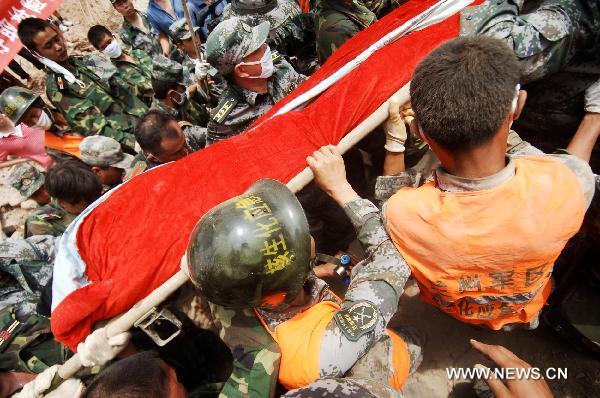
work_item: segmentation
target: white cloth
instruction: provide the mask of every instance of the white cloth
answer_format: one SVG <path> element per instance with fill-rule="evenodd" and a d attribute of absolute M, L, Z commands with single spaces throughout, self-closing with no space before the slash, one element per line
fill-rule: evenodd
<path fill-rule="evenodd" d="M 600 113 L 600 80 L 599 80 L 588 88 L 585 93 L 585 105 L 584 107 L 586 112 L 591 113 Z"/>
<path fill-rule="evenodd" d="M 23 133 L 20 124 L 16 126 L 15 126 L 9 131 L 0 131 L 0 138 L 5 138 L 13 135 L 17 137 L 23 138 Z"/>
<path fill-rule="evenodd" d="M 85 87 L 85 84 L 74 76 L 71 72 L 54 61 L 51 60 L 44 57 L 39 57 L 40 62 L 41 62 L 50 69 L 54 72 L 61 75 L 70 83 L 77 83 L 81 88 Z"/>

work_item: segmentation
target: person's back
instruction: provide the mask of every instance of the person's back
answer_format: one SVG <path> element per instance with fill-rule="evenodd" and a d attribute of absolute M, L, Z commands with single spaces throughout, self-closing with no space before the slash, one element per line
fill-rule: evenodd
<path fill-rule="evenodd" d="M 411 98 L 416 120 L 415 126 L 442 162 L 432 181 L 418 188 L 402 188 L 386 204 L 387 228 L 396 246 L 411 267 L 425 300 L 464 322 L 486 325 L 494 329 L 508 328 L 519 322 L 533 328 L 537 326 L 538 315 L 551 291 L 550 277 L 554 262 L 570 237 L 578 231 L 594 192 L 592 173 L 585 162 L 570 155 L 548 156 L 527 145 L 522 156 L 506 157 L 509 128 L 524 106 L 526 95 L 518 88 L 519 70 L 516 59 L 509 48 L 498 40 L 487 38 L 460 38 L 442 45 L 418 65 L 411 83 Z"/>

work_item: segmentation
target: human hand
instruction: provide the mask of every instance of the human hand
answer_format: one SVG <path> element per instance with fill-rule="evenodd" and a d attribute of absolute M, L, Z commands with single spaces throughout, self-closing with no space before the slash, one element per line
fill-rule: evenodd
<path fill-rule="evenodd" d="M 527 398 L 531 397 L 542 398 L 552 398 L 553 395 L 547 383 L 542 379 L 513 379 L 507 380 L 505 384 L 497 378 L 492 377 L 484 380 L 488 385 L 497 398 Z M 472 339 L 469 341 L 473 347 L 480 352 L 493 361 L 501 368 L 509 368 L 514 369 L 518 368 L 527 369 L 531 368 L 531 365 L 521 359 L 505 347 L 498 345 L 488 345 Z M 485 366 L 478 364 L 474 367 L 486 369 Z"/>
<path fill-rule="evenodd" d="M 314 152 L 312 156 L 307 157 L 307 162 L 315 177 L 315 181 L 320 188 L 337 202 L 342 207 L 350 201 L 358 197 L 358 196 L 347 181 L 344 162 L 342 157 L 333 145 L 327 145 Z"/>
<path fill-rule="evenodd" d="M 108 338 L 107 333 L 107 329 L 104 327 L 96 330 L 86 338 L 86 340 L 78 345 L 77 350 L 81 364 L 86 367 L 90 367 L 98 365 L 103 365 L 107 362 L 115 358 L 127 345 L 132 335 L 128 332 L 121 333 L 115 336 Z"/>
<path fill-rule="evenodd" d="M 405 151 L 404 143 L 407 141 L 407 130 L 403 119 L 400 113 L 400 103 L 395 96 L 390 99 L 388 107 L 388 117 L 384 124 L 384 128 L 386 135 L 386 140 L 385 149 L 390 152 L 400 153 Z"/>
<path fill-rule="evenodd" d="M 198 61 L 200 60 L 195 60 L 195 77 L 197 81 L 203 81 L 207 80 L 208 76 L 209 76 L 210 64 L 206 62 Z"/>

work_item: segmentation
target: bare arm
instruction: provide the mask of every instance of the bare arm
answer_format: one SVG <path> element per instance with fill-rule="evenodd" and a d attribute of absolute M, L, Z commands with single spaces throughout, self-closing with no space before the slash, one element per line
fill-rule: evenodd
<path fill-rule="evenodd" d="M 164 56 L 168 58 L 170 47 L 169 39 L 166 34 L 161 32 L 159 35 L 159 42 Z"/>

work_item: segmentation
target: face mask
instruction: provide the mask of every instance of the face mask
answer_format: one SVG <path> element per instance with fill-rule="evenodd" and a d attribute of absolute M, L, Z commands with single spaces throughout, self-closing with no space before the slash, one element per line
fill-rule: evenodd
<path fill-rule="evenodd" d="M 35 125 L 31 126 L 33 128 L 37 128 L 45 131 L 50 129 L 53 123 L 53 121 L 48 114 L 47 111 L 43 110 L 40 115 Z"/>
<path fill-rule="evenodd" d="M 173 93 L 177 95 L 175 97 L 171 97 L 172 101 L 179 106 L 183 105 L 187 100 L 188 99 L 188 95 L 187 90 L 182 93 L 179 92 L 175 90 L 172 90 L 172 94 Z"/>
<path fill-rule="evenodd" d="M 113 38 L 111 42 L 102 52 L 107 56 L 114 59 L 114 58 L 118 58 L 121 56 L 122 52 L 119 42 L 115 39 Z"/>
<path fill-rule="evenodd" d="M 271 51 L 268 45 L 263 55 L 259 61 L 247 62 L 242 62 L 238 65 L 261 65 L 261 74 L 258 76 L 248 76 L 248 78 L 255 79 L 263 78 L 268 78 L 272 75 L 274 71 L 274 67 L 271 56 Z"/>

